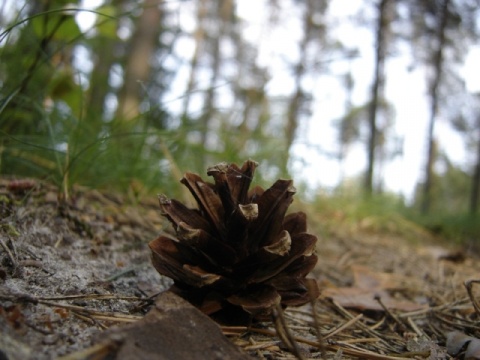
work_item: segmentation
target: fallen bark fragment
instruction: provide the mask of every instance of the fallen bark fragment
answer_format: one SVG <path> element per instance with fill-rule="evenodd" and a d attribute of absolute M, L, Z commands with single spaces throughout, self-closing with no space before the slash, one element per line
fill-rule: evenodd
<path fill-rule="evenodd" d="M 110 345 L 103 348 L 109 348 L 108 353 L 103 352 L 101 359 L 114 359 L 118 360 L 135 359 L 196 359 L 200 360 L 205 359 L 246 360 L 251 358 L 239 348 L 232 343 L 223 335 L 219 326 L 207 316 L 178 296 L 170 292 L 164 292 L 156 298 L 155 306 L 143 319 L 123 327 L 117 328 L 107 333 L 107 339 L 103 338 L 101 343 Z"/>

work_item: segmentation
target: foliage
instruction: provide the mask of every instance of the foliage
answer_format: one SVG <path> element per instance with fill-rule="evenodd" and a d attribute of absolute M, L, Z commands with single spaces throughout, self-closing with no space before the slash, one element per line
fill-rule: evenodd
<path fill-rule="evenodd" d="M 212 147 L 197 139 L 213 131 L 201 123 L 201 116 L 186 113 L 181 127 L 176 126 L 169 113 L 154 98 L 160 98 L 167 84 L 168 72 L 161 63 L 154 73 L 164 78 L 159 82 L 155 79 L 141 87 L 145 91 L 138 95 L 143 111 L 128 117 L 120 115 L 113 118 L 107 102 L 108 97 L 116 96 L 121 102 L 128 89 L 108 84 L 115 71 L 115 62 L 128 62 L 127 49 L 132 43 L 120 40 L 117 33 L 123 22 L 139 20 L 138 13 L 146 10 L 137 5 L 122 13 L 116 6 L 106 4 L 94 11 L 98 16 L 93 28 L 81 33 L 74 16 L 83 9 L 66 10 L 63 2 L 57 1 L 43 6 L 26 6 L 2 33 L 1 55 L 4 61 L 0 76 L 4 85 L 0 91 L 1 153 L 0 171 L 4 174 L 39 177 L 66 184 L 79 183 L 94 187 L 112 187 L 125 191 L 135 183 L 141 183 L 144 190 L 155 188 L 175 194 L 176 183 L 187 166 L 201 173 L 203 162 L 215 163 L 223 160 L 238 161 L 249 157 L 270 158 L 267 168 L 282 161 L 282 157 L 269 156 L 278 146 L 278 138 L 265 136 L 265 124 L 259 123 L 252 132 L 239 138 L 237 128 L 222 120 L 218 129 L 221 133 Z M 93 57 L 93 70 L 89 72 L 77 67 L 75 59 L 79 48 L 99 53 L 100 58 Z M 110 59 L 102 50 L 116 43 L 121 55 Z M 166 56 L 171 52 L 167 44 L 157 44 L 158 51 Z M 163 33 L 175 33 L 179 29 L 163 27 Z M 219 112 L 208 116 L 225 116 Z M 260 148 L 256 142 L 263 142 Z M 250 100 L 258 101 L 258 97 Z"/>
<path fill-rule="evenodd" d="M 418 242 L 419 234 L 424 235 L 425 230 L 409 217 L 410 211 L 403 198 L 392 193 L 375 194 L 371 196 L 361 196 L 358 190 L 362 184 L 360 177 L 348 185 L 338 189 L 332 194 L 319 194 L 312 202 L 310 212 L 315 213 L 319 221 L 316 230 L 327 238 L 331 235 L 348 237 L 357 233 L 385 234 L 401 236 L 413 242 Z"/>
<path fill-rule="evenodd" d="M 446 241 L 478 249 L 480 245 L 480 216 L 464 212 L 456 214 L 451 212 L 440 213 L 436 212 L 429 215 L 423 215 L 416 213 L 412 213 L 411 218 L 419 224 L 419 225 L 424 227 L 437 236 L 446 240 Z"/>
<path fill-rule="evenodd" d="M 333 37 L 335 26 L 328 18 L 330 5 L 326 2 L 308 1 L 264 2 L 266 28 L 257 44 L 250 35 L 244 20 L 238 15 L 239 1 L 227 0 L 177 2 L 147 1 L 141 2 L 105 0 L 94 10 L 81 9 L 79 1 L 54 0 L 46 2 L 15 2 L 11 12 L 1 8 L 0 49 L 0 175 L 43 177 L 67 188 L 73 183 L 126 191 L 134 189 L 138 195 L 160 191 L 179 198 L 177 183 L 186 169 L 202 174 L 207 166 L 223 161 L 238 163 L 250 158 L 260 162 L 258 183 L 263 185 L 279 177 L 293 178 L 298 185 L 303 181 L 312 193 L 310 181 L 291 171 L 314 161 L 306 158 L 320 153 L 308 139 L 334 144 L 327 155 L 347 164 L 347 156 L 373 138 L 375 180 L 372 199 L 364 199 L 365 186 L 356 186 L 353 193 L 336 191 L 329 199 L 322 198 L 328 214 L 341 213 L 348 223 L 376 226 L 381 230 L 399 226 L 418 207 L 419 197 L 415 198 L 413 209 L 408 209 L 399 196 L 380 194 L 382 185 L 380 173 L 400 151 L 394 135 L 398 124 L 393 107 L 395 103 L 382 88 L 389 80 L 388 64 L 399 49 L 398 31 L 415 60 L 423 61 L 431 71 L 426 84 L 440 83 L 436 103 L 442 115 L 459 130 L 469 152 L 479 144 L 477 110 L 479 96 L 466 96 L 464 82 L 456 68 L 477 28 L 475 9 L 452 0 L 447 2 L 449 13 L 444 46 L 425 46 L 435 42 L 435 4 L 431 1 L 397 3 L 385 31 L 391 36 L 382 61 L 378 97 L 374 107 L 371 99 L 354 100 L 358 88 L 352 72 L 354 59 L 351 49 Z M 432 138 L 435 149 L 432 170 L 444 165 L 446 171 L 435 171 L 431 187 L 433 214 L 463 214 L 469 206 L 475 210 L 478 206 L 478 187 L 472 185 L 480 175 L 480 155 L 463 169 L 443 158 L 445 144 Z M 350 74 L 344 90 L 347 98 L 343 115 L 336 113 L 338 137 L 332 141 L 322 132 L 312 134 L 312 124 L 334 122 L 317 113 L 317 87 L 326 88 L 322 75 L 328 75 L 339 80 L 346 73 Z M 293 51 L 281 53 L 270 32 L 295 28 Z M 290 93 L 276 93 L 276 83 L 270 81 L 278 72 L 290 80 Z M 96 17 L 90 28 L 79 26 L 78 15 L 91 13 Z M 280 67 L 261 61 L 269 50 L 279 56 Z M 380 115 L 372 128 L 365 127 L 369 109 Z M 442 68 L 433 72 L 433 51 L 443 56 Z M 379 2 L 370 9 L 374 14 L 367 25 L 373 30 Z M 350 69 L 337 72 L 344 64 L 346 58 Z M 345 94 L 332 92 L 329 96 L 342 98 Z M 298 154 L 297 148 L 306 149 L 306 154 Z"/>
<path fill-rule="evenodd" d="M 432 190 L 432 198 L 431 209 L 434 214 L 457 214 L 465 212 L 468 208 L 469 200 L 470 176 L 461 168 L 453 163 L 446 154 L 440 154 L 438 157 L 436 170 L 434 174 L 435 181 Z M 424 184 L 420 184 L 416 189 L 413 206 L 414 209 L 420 209 L 422 200 L 421 186 Z"/>
<path fill-rule="evenodd" d="M 426 239 L 435 239 L 478 249 L 480 245 L 480 220 L 478 215 L 473 215 L 465 212 L 457 213 L 446 210 L 442 212 L 437 210 L 428 215 L 422 214 L 419 210 L 405 205 L 404 200 L 396 195 L 392 194 L 377 195 L 367 198 L 351 193 L 319 196 L 309 205 L 302 204 L 302 208 L 307 208 L 309 213 L 314 213 L 316 221 L 310 221 L 315 233 L 319 234 L 328 239 L 333 235 L 348 238 L 362 233 L 380 235 L 399 236 L 416 244 Z"/>

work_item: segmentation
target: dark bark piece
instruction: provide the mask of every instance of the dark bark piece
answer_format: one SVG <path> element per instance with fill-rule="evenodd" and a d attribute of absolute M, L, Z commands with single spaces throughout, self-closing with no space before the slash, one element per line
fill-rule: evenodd
<path fill-rule="evenodd" d="M 107 336 L 114 343 L 119 344 L 118 348 L 105 355 L 103 359 L 129 360 L 134 359 L 164 360 L 179 359 L 189 359 L 208 360 L 212 359 L 225 360 L 243 360 L 251 358 L 227 339 L 222 333 L 218 325 L 200 311 L 178 296 L 170 292 L 165 292 L 158 296 L 153 309 L 141 320 L 135 323 L 110 331 Z"/>

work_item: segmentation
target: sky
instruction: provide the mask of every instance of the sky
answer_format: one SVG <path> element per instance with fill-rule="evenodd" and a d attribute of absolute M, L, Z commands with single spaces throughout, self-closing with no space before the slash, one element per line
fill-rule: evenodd
<path fill-rule="evenodd" d="M 329 8 L 329 20 L 335 24 L 332 37 L 337 38 L 345 45 L 359 48 L 360 56 L 350 61 L 337 61 L 332 63 L 331 74 L 321 74 L 304 79 L 303 87 L 310 90 L 314 96 L 311 119 L 302 123 L 298 131 L 298 139 L 293 146 L 292 155 L 302 161 L 293 161 L 292 172 L 313 189 L 332 190 L 338 183 L 342 175 L 349 177 L 361 174 L 366 166 L 365 144 L 353 145 L 341 167 L 339 162 L 319 153 L 318 147 L 332 152 L 337 150 L 336 133 L 333 122 L 345 113 L 345 91 L 339 81 L 339 76 L 351 69 L 355 79 L 355 87 L 352 100 L 355 105 L 365 103 L 368 99 L 374 64 L 372 29 L 355 25 L 351 18 L 362 8 L 366 9 L 363 0 L 349 0 L 349 7 L 344 6 L 344 1 L 331 1 Z M 380 174 L 386 190 L 402 194 L 408 201 L 412 197 L 415 185 L 422 176 L 426 152 L 426 137 L 428 114 L 424 71 L 421 67 L 411 68 L 412 59 L 406 54 L 389 59 L 386 67 L 387 79 L 385 90 L 387 99 L 395 102 L 395 121 L 394 132 L 403 139 L 403 154 L 390 161 Z M 237 2 L 237 14 L 246 24 L 242 35 L 253 44 L 259 44 L 258 64 L 268 66 L 272 77 L 267 87 L 270 96 L 290 95 L 293 88 L 293 81 L 289 73 L 288 63 L 295 63 L 299 55 L 298 41 L 301 37 L 301 11 L 296 7 L 280 12 L 279 26 L 272 31 L 268 24 L 265 0 L 242 0 Z M 436 125 L 436 133 L 450 158 L 456 163 L 463 164 L 467 157 L 462 140 L 440 118 Z M 480 73 L 475 69 L 480 61 L 480 47 L 472 49 L 464 68 L 468 88 L 472 91 L 480 91 Z M 178 21 L 185 30 L 194 31 L 195 21 L 192 2 L 168 2 L 167 5 L 180 8 Z M 181 101 L 168 101 L 183 95 L 188 74 L 188 61 L 184 68 L 180 68 L 176 79 L 177 85 L 166 99 L 172 112 L 181 108 Z M 193 52 L 193 41 L 177 41 L 177 51 L 187 56 Z M 78 20 L 86 27 L 95 19 L 92 13 L 78 13 Z M 102 0 L 84 0 L 85 8 L 96 8 Z"/>

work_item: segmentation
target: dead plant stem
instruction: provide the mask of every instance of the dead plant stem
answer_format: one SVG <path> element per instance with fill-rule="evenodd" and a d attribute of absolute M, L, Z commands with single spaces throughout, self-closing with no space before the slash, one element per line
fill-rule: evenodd
<path fill-rule="evenodd" d="M 272 316 L 276 331 L 277 335 L 288 348 L 292 354 L 296 356 L 300 360 L 305 360 L 299 349 L 295 339 L 291 334 L 289 329 L 286 323 L 285 318 L 283 315 L 283 310 L 279 302 L 272 310 Z"/>

